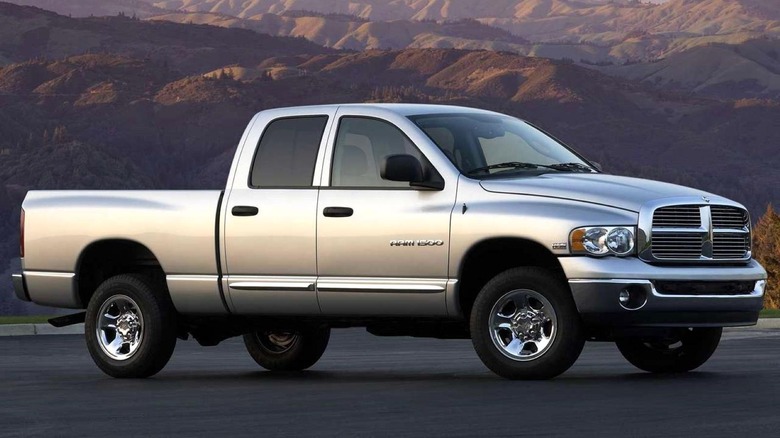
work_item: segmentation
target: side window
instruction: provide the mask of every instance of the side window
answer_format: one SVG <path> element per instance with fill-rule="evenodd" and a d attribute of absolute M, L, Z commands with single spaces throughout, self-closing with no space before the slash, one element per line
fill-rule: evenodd
<path fill-rule="evenodd" d="M 311 187 L 316 160 L 321 140 L 328 119 L 327 115 L 308 117 L 288 118 L 273 120 L 266 128 L 259 143 L 252 166 L 250 181 L 251 187 Z"/>
<path fill-rule="evenodd" d="M 388 155 L 405 154 L 412 155 L 420 159 L 424 166 L 428 163 L 413 143 L 395 126 L 387 122 L 379 120 L 359 117 L 343 117 L 340 121 L 334 152 L 332 168 L 331 185 L 337 187 L 383 188 L 402 187 L 409 187 L 408 183 L 384 180 L 380 176 L 381 163 Z"/>

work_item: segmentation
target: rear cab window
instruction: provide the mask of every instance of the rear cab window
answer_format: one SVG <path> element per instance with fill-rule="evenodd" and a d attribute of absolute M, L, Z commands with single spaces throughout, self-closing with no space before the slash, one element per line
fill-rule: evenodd
<path fill-rule="evenodd" d="M 268 124 L 263 133 L 254 156 L 250 173 L 249 184 L 250 188 L 296 188 L 311 187 L 321 140 L 328 120 L 328 116 L 318 115 L 276 119 Z"/>

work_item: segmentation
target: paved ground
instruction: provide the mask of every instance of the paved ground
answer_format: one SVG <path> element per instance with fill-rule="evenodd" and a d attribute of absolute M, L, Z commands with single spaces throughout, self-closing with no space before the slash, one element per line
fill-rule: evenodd
<path fill-rule="evenodd" d="M 775 437 L 780 435 L 780 331 L 729 331 L 715 356 L 700 371 L 678 376 L 655 376 L 638 372 L 625 362 L 612 344 L 589 344 L 578 363 L 564 376 L 548 382 L 511 382 L 495 377 L 482 366 L 467 341 L 445 341 L 402 338 L 376 338 L 356 329 L 335 331 L 328 352 L 310 372 L 280 376 L 259 370 L 235 339 L 213 348 L 202 348 L 191 342 L 180 342 L 169 366 L 153 379 L 134 381 L 108 379 L 93 366 L 80 336 L 29 336 L 0 338 L 0 436 L 140 436 L 182 434 L 188 436 L 548 436 L 564 435 L 583 436 Z"/>

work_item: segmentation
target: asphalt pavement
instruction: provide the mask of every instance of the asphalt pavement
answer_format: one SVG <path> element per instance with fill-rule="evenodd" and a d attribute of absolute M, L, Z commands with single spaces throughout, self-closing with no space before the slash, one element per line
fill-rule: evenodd
<path fill-rule="evenodd" d="M 469 341 L 374 337 L 359 329 L 335 330 L 328 351 L 316 366 L 304 373 L 276 374 L 263 371 L 253 363 L 239 340 L 230 340 L 216 347 L 204 348 L 191 341 L 180 341 L 169 366 L 154 378 L 143 380 L 117 380 L 106 377 L 92 364 L 82 338 L 77 335 L 0 337 L 0 436 L 250 436 L 547 436 L 780 437 L 780 330 L 734 330 L 727 333 L 714 357 L 698 371 L 682 375 L 661 376 L 642 373 L 624 361 L 612 343 L 589 343 L 575 367 L 551 382 L 510 382 L 492 375 L 478 360 Z"/>

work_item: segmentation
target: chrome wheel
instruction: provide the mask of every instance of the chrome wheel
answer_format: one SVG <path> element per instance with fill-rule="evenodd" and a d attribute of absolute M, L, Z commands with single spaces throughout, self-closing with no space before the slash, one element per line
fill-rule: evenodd
<path fill-rule="evenodd" d="M 97 314 L 96 332 L 99 345 L 103 352 L 112 359 L 119 361 L 125 361 L 132 357 L 138 350 L 143 338 L 143 331 L 144 327 L 143 316 L 137 303 L 131 298 L 125 295 L 114 295 L 105 301 Z"/>
<path fill-rule="evenodd" d="M 542 295 L 536 291 L 525 289 L 509 291 L 499 299 L 491 310 L 489 320 L 491 339 L 498 350 L 508 358 L 518 361 L 531 361 L 541 356 L 551 347 L 556 335 L 557 317 L 551 303 Z"/>
<path fill-rule="evenodd" d="M 280 354 L 289 351 L 298 341 L 299 337 L 297 334 L 289 332 L 272 332 L 258 332 L 256 335 L 262 347 L 272 353 Z"/>

